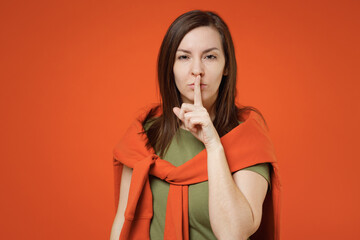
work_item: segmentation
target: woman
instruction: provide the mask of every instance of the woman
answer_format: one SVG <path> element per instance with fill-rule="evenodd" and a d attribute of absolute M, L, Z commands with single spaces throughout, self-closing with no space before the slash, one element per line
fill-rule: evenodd
<path fill-rule="evenodd" d="M 238 108 L 235 104 L 236 86 L 236 63 L 234 49 L 230 33 L 226 25 L 220 17 L 214 13 L 195 10 L 184 14 L 177 18 L 168 29 L 161 46 L 158 61 L 158 76 L 160 92 L 162 99 L 161 104 L 150 109 L 131 126 L 114 152 L 115 179 L 117 210 L 110 239 L 141 239 L 249 239 L 279 239 L 278 213 L 280 186 L 276 161 L 261 115 L 256 109 L 249 107 Z"/>

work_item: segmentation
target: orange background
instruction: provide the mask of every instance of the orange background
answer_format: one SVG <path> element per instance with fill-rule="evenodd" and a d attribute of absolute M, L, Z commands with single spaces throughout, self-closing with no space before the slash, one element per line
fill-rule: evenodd
<path fill-rule="evenodd" d="M 282 239 L 360 239 L 360 192 L 358 176 L 360 155 L 358 150 L 360 133 L 359 80 L 360 7 L 358 1 L 212 1 L 185 0 L 176 2 L 166 1 L 33 1 L 1 1 L 0 8 L 0 58 L 1 156 L 0 239 L 108 239 L 114 215 L 112 149 L 140 108 L 147 104 L 158 100 L 156 85 L 156 60 L 161 41 L 170 23 L 183 12 L 195 9 L 212 10 L 218 12 L 228 24 L 234 40 L 239 68 L 238 81 L 239 102 L 259 108 L 267 120 L 278 157 L 283 182 Z"/>

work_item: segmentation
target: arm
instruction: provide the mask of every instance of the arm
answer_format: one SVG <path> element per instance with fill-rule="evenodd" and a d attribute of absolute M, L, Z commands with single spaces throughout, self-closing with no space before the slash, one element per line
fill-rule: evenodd
<path fill-rule="evenodd" d="M 261 221 L 262 211 L 262 205 L 267 191 L 268 185 L 267 181 L 260 175 L 254 172 L 246 170 L 242 170 L 238 171 L 232 175 L 230 171 L 222 145 L 221 144 L 216 148 L 207 149 L 208 155 L 208 171 L 209 193 L 209 208 L 210 222 L 214 233 L 218 239 L 242 239 L 246 240 L 250 236 L 255 233 L 259 226 Z"/>
<path fill-rule="evenodd" d="M 120 234 L 124 221 L 124 216 L 125 210 L 127 203 L 130 185 L 132 173 L 132 169 L 124 165 L 123 167 L 121 179 L 120 190 L 120 194 L 117 212 L 113 223 L 111 231 L 110 240 L 118 240 L 120 236 Z"/>
<path fill-rule="evenodd" d="M 215 236 L 219 239 L 236 239 L 245 240 L 257 230 L 261 221 L 262 209 L 262 205 L 267 191 L 268 183 L 263 177 L 256 173 L 246 170 L 242 170 L 238 171 L 232 175 L 230 171 L 221 141 L 208 112 L 203 106 L 200 85 L 200 76 L 195 78 L 194 97 L 194 104 L 189 104 L 183 103 L 181 108 L 176 107 L 173 109 L 174 113 L 183 123 L 185 127 L 198 139 L 204 144 L 207 151 L 207 159 L 209 190 L 209 209 L 210 223 Z"/>

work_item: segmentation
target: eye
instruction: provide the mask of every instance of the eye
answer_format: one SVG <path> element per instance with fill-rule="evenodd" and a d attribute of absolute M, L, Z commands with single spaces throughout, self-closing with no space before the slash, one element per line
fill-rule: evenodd
<path fill-rule="evenodd" d="M 218 58 L 214 55 L 207 55 L 206 58 L 212 60 Z"/>
<path fill-rule="evenodd" d="M 181 55 L 177 57 L 179 60 L 184 60 L 188 59 L 188 56 L 184 55 Z"/>

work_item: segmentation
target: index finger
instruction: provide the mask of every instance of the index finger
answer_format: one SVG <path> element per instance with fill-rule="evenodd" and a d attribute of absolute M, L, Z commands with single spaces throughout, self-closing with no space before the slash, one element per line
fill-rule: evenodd
<path fill-rule="evenodd" d="M 194 87 L 194 105 L 197 106 L 203 106 L 202 103 L 201 89 L 200 84 L 200 79 L 201 79 L 200 75 L 198 75 L 195 80 Z"/>

